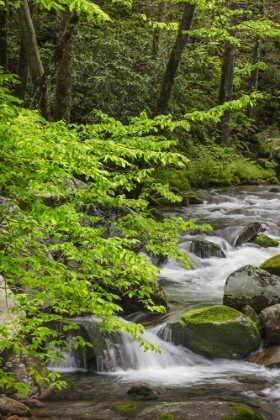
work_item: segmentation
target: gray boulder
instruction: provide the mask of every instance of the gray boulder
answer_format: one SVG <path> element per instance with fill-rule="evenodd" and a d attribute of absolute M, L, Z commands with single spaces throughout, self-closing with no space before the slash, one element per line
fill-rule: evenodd
<path fill-rule="evenodd" d="M 223 304 L 241 311 L 243 306 L 250 305 L 257 313 L 270 306 L 280 303 L 280 277 L 271 274 L 266 271 L 259 268 L 247 265 L 230 274 L 227 279 L 225 284 L 224 291 Z"/>
<path fill-rule="evenodd" d="M 172 340 L 175 344 L 184 346 L 195 352 L 211 359 L 216 358 L 221 358 L 235 360 L 242 359 L 258 348 L 260 341 L 260 335 L 258 329 L 251 319 L 234 309 L 220 305 L 215 306 L 210 306 L 194 310 L 182 315 L 178 322 L 169 325 L 172 332 Z"/>
<path fill-rule="evenodd" d="M 262 321 L 265 333 L 265 345 L 268 346 L 279 345 L 280 343 L 280 304 L 276 304 L 265 309 L 260 313 L 260 317 Z"/>

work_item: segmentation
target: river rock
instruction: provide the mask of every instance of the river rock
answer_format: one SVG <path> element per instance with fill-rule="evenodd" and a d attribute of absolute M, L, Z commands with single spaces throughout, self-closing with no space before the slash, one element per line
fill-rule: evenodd
<path fill-rule="evenodd" d="M 280 254 L 279 254 L 270 258 L 264 262 L 260 265 L 260 268 L 270 273 L 280 277 Z"/>
<path fill-rule="evenodd" d="M 29 386 L 30 390 L 28 394 L 28 397 L 32 396 L 41 392 L 41 387 L 36 381 L 29 373 L 29 369 L 33 369 L 41 373 L 46 369 L 42 364 L 40 359 L 32 355 L 23 353 L 19 354 L 16 353 L 13 348 L 6 348 L 1 352 L 1 356 L 3 359 L 3 366 L 6 372 L 11 372 L 16 382 L 20 382 L 25 384 Z M 18 394 L 16 390 L 12 387 L 7 389 L 0 389 L 1 392 L 7 395 L 11 395 L 18 399 L 22 399 L 21 394 Z M 27 347 L 29 343 L 25 342 L 21 344 Z"/>
<path fill-rule="evenodd" d="M 153 386 L 147 383 L 141 382 L 136 382 L 128 389 L 127 393 L 128 395 L 132 395 L 142 399 L 157 399 L 160 394 L 160 392 Z"/>
<path fill-rule="evenodd" d="M 202 239 L 193 239 L 195 240 L 191 240 L 190 251 L 201 258 L 209 258 L 211 257 L 226 258 L 226 255 L 218 244 Z"/>
<path fill-rule="evenodd" d="M 234 309 L 220 305 L 215 306 L 210 306 L 194 310 L 183 315 L 178 322 L 169 325 L 172 332 L 172 341 L 177 345 L 182 345 L 197 353 L 209 358 L 240 359 L 244 358 L 257 348 L 260 342 L 260 335 L 258 329 L 251 319 Z"/>
<path fill-rule="evenodd" d="M 5 414 L 3 415 L 12 414 L 20 416 L 29 416 L 31 413 L 30 409 L 27 406 L 20 402 L 5 396 L 0 398 L 0 414 Z"/>
<path fill-rule="evenodd" d="M 266 271 L 259 268 L 249 265 L 242 267 L 229 275 L 225 284 L 224 291 L 223 304 L 230 307 L 240 310 L 244 305 L 249 305 L 258 313 L 265 308 L 275 304 L 280 303 L 280 277 L 271 274 Z"/>
<path fill-rule="evenodd" d="M 253 308 L 249 305 L 246 305 L 241 308 L 241 312 L 252 320 L 255 324 L 261 336 L 263 335 L 263 328 L 261 320 L 259 316 Z"/>
<path fill-rule="evenodd" d="M 135 420 L 154 420 L 158 419 L 163 420 L 191 420 L 234 420 L 242 419 L 255 420 L 264 420 L 264 418 L 251 408 L 242 404 L 226 402 L 227 401 L 205 401 L 194 401 L 170 403 L 164 403 L 147 407 L 135 416 Z"/>
<path fill-rule="evenodd" d="M 265 333 L 265 345 L 267 346 L 271 346 L 275 345 L 280 344 L 280 304 L 276 304 L 265 309 L 260 313 L 260 317 L 262 321 Z"/>
<path fill-rule="evenodd" d="M 254 236 L 258 234 L 262 226 L 261 224 L 257 222 L 253 222 L 241 230 L 241 232 L 239 232 L 235 240 L 234 245 L 237 246 L 241 246 L 242 244 L 247 242 L 251 240 Z"/>
<path fill-rule="evenodd" d="M 247 361 L 249 362 L 258 364 L 263 365 L 269 368 L 280 368 L 280 346 L 274 346 L 265 349 L 253 355 L 248 357 Z"/>
<path fill-rule="evenodd" d="M 261 234 L 257 234 L 251 241 L 251 242 L 264 248 L 272 247 L 276 247 L 279 246 L 279 242 L 274 239 L 267 236 L 268 235 Z"/>

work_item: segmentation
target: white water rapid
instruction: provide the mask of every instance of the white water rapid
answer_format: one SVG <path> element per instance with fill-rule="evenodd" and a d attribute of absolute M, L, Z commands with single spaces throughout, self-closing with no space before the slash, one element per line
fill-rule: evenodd
<path fill-rule="evenodd" d="M 227 258 L 214 257 L 202 259 L 190 252 L 190 243 L 184 240 L 191 237 L 183 233 L 181 247 L 190 257 L 193 269 L 187 270 L 173 260 L 167 261 L 162 267 L 160 281 L 169 298 L 170 310 L 166 317 L 158 318 L 159 325 L 145 330 L 144 338 L 160 347 L 163 352 L 157 353 L 150 351 L 144 352 L 137 342 L 124 333 L 120 333 L 117 339 L 106 338 L 107 349 L 99 360 L 98 370 L 117 379 L 119 383 L 130 383 L 141 380 L 169 389 L 199 389 L 206 395 L 225 391 L 240 396 L 249 403 L 258 402 L 260 406 L 273 405 L 280 411 L 280 369 L 269 369 L 246 361 L 208 360 L 182 347 L 173 345 L 170 332 L 165 325 L 165 320 L 176 320 L 181 313 L 210 304 L 222 304 L 224 284 L 229 274 L 247 264 L 258 266 L 273 255 L 280 254 L 280 246 L 276 248 L 261 248 L 246 245 L 234 247 L 235 238 L 242 228 L 252 222 L 261 222 L 264 233 L 280 242 L 280 192 L 271 192 L 272 186 L 253 186 L 240 188 L 204 190 L 195 191 L 205 201 L 201 205 L 163 209 L 164 216 L 180 216 L 186 219 L 196 219 L 197 223 L 207 223 L 213 225 L 213 236 L 202 234 L 191 238 L 202 238 L 220 245 Z M 72 358 L 70 363 L 66 354 L 67 366 L 52 366 L 52 370 L 66 371 L 78 367 Z"/>

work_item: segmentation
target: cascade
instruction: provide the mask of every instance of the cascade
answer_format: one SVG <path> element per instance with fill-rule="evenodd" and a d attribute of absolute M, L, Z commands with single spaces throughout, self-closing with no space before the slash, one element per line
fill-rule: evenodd
<path fill-rule="evenodd" d="M 270 369 L 244 361 L 208 360 L 182 347 L 173 345 L 171 333 L 164 321 L 174 321 L 181 314 L 195 308 L 222 303 L 224 286 L 227 276 L 244 265 L 258 266 L 267 259 L 280 253 L 280 248 L 263 248 L 245 245 L 238 247 L 233 246 L 237 234 L 245 226 L 253 222 L 261 223 L 265 234 L 280 242 L 280 196 L 271 192 L 269 186 L 253 186 L 249 187 L 209 190 L 200 190 L 195 193 L 203 199 L 203 204 L 183 208 L 169 207 L 163 208 L 163 216 L 175 216 L 179 215 L 185 219 L 194 218 L 200 223 L 208 223 L 214 227 L 211 236 L 200 232 L 196 235 L 181 234 L 180 248 L 190 257 L 192 268 L 187 270 L 173 259 L 159 261 L 154 257 L 153 262 L 158 262 L 162 269 L 159 279 L 168 297 L 170 309 L 166 316 L 150 317 L 153 327 L 146 328 L 143 338 L 160 347 L 162 351 L 158 353 L 149 350 L 145 352 L 136 341 L 124 332 L 112 335 L 104 333 L 99 334 L 96 321 L 89 318 L 82 328 L 93 343 L 96 362 L 94 370 L 102 376 L 116 378 L 120 382 L 130 383 L 141 380 L 167 387 L 202 388 L 205 395 L 214 393 L 221 389 L 235 390 L 249 402 L 253 403 L 257 398 L 263 405 L 270 403 L 280 407 L 280 369 Z M 193 253 L 188 239 L 204 239 L 219 245 L 227 258 L 212 257 L 203 259 Z M 73 350 L 65 354 L 64 365 L 51 365 L 49 369 L 63 371 L 88 368 L 87 363 L 88 355 L 77 358 Z M 134 321 L 139 322 L 145 318 L 135 313 Z"/>

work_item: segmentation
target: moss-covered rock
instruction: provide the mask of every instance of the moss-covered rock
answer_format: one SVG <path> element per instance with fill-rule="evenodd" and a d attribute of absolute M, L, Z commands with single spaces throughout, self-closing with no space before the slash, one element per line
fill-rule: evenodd
<path fill-rule="evenodd" d="M 232 405 L 235 411 L 236 412 L 232 415 L 226 416 L 221 420 L 263 420 L 263 417 L 250 408 L 243 405 L 237 403 Z"/>
<path fill-rule="evenodd" d="M 258 234 L 253 238 L 252 239 L 250 242 L 254 243 L 260 246 L 265 248 L 272 247 L 276 247 L 280 244 L 275 239 L 271 238 L 266 235 L 262 234 Z"/>
<path fill-rule="evenodd" d="M 195 205 L 202 204 L 203 202 L 203 200 L 201 198 L 194 194 L 188 193 L 185 197 L 185 198 L 187 201 L 189 205 Z"/>
<path fill-rule="evenodd" d="M 181 344 L 195 352 L 209 358 L 241 359 L 247 356 L 258 347 L 260 340 L 260 335 L 258 329 L 251 319 L 234 309 L 221 305 L 206 307 L 189 312 L 183 315 L 179 321 L 170 325 L 172 332 L 172 340 L 177 344 Z"/>
<path fill-rule="evenodd" d="M 117 405 L 112 405 L 108 408 L 111 408 L 109 409 L 115 412 L 125 416 L 129 416 L 136 413 L 137 411 L 137 405 L 135 404 L 115 404 Z"/>
<path fill-rule="evenodd" d="M 280 276 L 280 254 L 277 254 L 277 255 L 270 258 L 260 265 L 260 268 L 270 273 L 275 275 Z"/>

